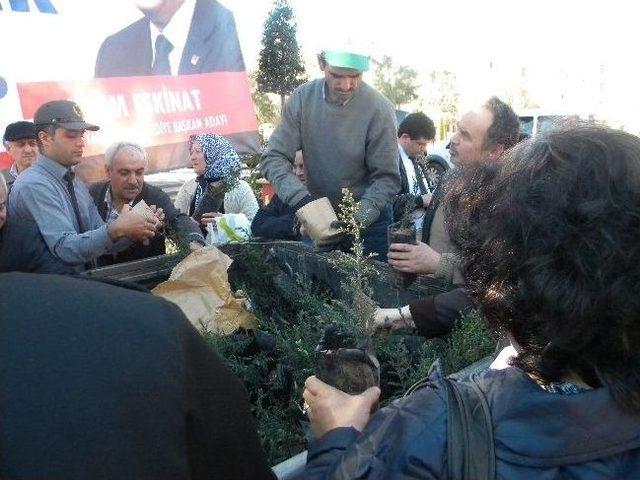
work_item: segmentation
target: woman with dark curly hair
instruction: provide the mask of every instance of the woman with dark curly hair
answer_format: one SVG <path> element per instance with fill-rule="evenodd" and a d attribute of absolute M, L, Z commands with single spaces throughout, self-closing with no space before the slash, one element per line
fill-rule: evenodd
<path fill-rule="evenodd" d="M 513 148 L 502 163 L 460 169 L 445 200 L 450 233 L 462 252 L 466 277 L 473 297 L 477 300 L 489 324 L 510 339 L 515 353 L 502 365 L 457 382 L 460 386 L 474 388 L 488 408 L 491 456 L 487 461 L 495 465 L 490 477 L 509 479 L 623 479 L 640 478 L 640 261 L 640 138 L 622 132 L 596 126 L 574 125 L 530 140 Z M 447 444 L 453 406 L 444 379 L 436 373 L 418 389 L 368 418 L 379 392 L 375 387 L 356 397 L 337 391 L 313 377 L 308 378 L 304 395 L 314 432 L 320 437 L 310 445 L 306 478 L 463 478 L 454 475 L 457 446 Z"/>

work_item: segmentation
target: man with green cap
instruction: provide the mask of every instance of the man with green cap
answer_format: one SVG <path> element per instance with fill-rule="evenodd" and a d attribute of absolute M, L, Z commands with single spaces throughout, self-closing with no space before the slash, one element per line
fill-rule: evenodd
<path fill-rule="evenodd" d="M 400 189 L 394 108 L 390 101 L 363 81 L 361 76 L 369 67 L 369 57 L 353 52 L 332 50 L 322 52 L 318 57 L 324 77 L 303 84 L 294 91 L 285 105 L 280 123 L 271 137 L 261 160 L 260 170 L 273 185 L 278 197 L 298 211 L 298 215 L 303 222 L 313 223 L 315 218 L 325 217 L 324 212 L 313 210 L 325 196 L 335 211 L 342 200 L 342 188 L 348 188 L 360 203 L 357 217 L 365 229 L 363 235 L 364 246 L 368 251 L 378 253 L 378 259 L 386 260 L 386 229 L 392 218 L 391 205 L 394 196 Z M 345 238 L 326 229 L 316 229 L 325 233 L 315 240 L 316 244 L 336 248 L 349 248 Z M 292 164 L 297 150 L 302 150 L 307 171 L 306 185 L 292 174 Z"/>

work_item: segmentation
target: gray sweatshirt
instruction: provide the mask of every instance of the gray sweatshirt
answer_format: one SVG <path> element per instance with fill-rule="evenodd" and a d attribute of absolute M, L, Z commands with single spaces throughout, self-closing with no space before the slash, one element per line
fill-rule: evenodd
<path fill-rule="evenodd" d="M 327 103 L 324 98 L 324 79 L 320 78 L 297 88 L 286 102 L 280 123 L 271 137 L 261 160 L 260 171 L 272 184 L 278 196 L 286 203 L 293 206 L 310 194 L 315 198 L 327 196 L 336 210 L 341 201 L 343 187 L 349 188 L 361 205 L 359 216 L 365 227 L 374 222 L 400 189 L 396 128 L 393 106 L 385 97 L 363 82 L 354 96 L 346 105 L 338 106 Z M 302 149 L 308 182 L 306 186 L 292 174 L 292 165 L 295 154 L 298 149 Z"/>

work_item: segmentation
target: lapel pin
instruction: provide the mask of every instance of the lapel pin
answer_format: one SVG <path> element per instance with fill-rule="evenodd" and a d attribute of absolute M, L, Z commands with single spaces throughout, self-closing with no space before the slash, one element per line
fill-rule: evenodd
<path fill-rule="evenodd" d="M 197 55 L 192 55 L 190 63 L 195 66 L 196 65 L 197 65 L 200 59 L 201 58 Z"/>

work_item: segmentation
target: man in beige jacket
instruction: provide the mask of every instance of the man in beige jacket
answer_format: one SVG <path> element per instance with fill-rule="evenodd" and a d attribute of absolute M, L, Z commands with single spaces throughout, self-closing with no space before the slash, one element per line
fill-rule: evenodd
<path fill-rule="evenodd" d="M 491 161 L 499 159 L 505 151 L 517 143 L 519 134 L 519 119 L 510 106 L 495 97 L 491 97 L 484 105 L 465 114 L 458 123 L 458 129 L 452 138 L 449 148 L 453 163 L 460 166 L 484 161 Z M 447 282 L 458 285 L 463 283 L 457 264 L 456 250 L 445 228 L 444 214 L 440 204 L 443 194 L 443 184 L 436 191 L 427 211 L 423 225 L 423 241 L 416 245 L 402 244 L 391 244 L 388 252 L 389 264 L 396 270 L 409 273 L 430 274 Z"/>
<path fill-rule="evenodd" d="M 378 328 L 416 327 L 418 333 L 429 338 L 449 333 L 460 313 L 470 310 L 473 305 L 464 288 L 464 279 L 460 271 L 456 247 L 447 233 L 441 201 L 444 195 L 446 176 L 436 190 L 426 211 L 423 227 L 423 241 L 416 245 L 400 244 L 390 244 L 388 256 L 390 265 L 398 271 L 432 275 L 437 278 L 458 287 L 445 293 L 420 299 L 400 308 L 385 308 L 377 310 L 375 321 Z M 452 138 L 449 149 L 453 163 L 460 166 L 474 163 L 499 160 L 504 152 L 516 144 L 519 138 L 519 120 L 512 108 L 496 97 L 492 97 L 481 107 L 465 114 L 458 123 L 458 129 Z"/>

